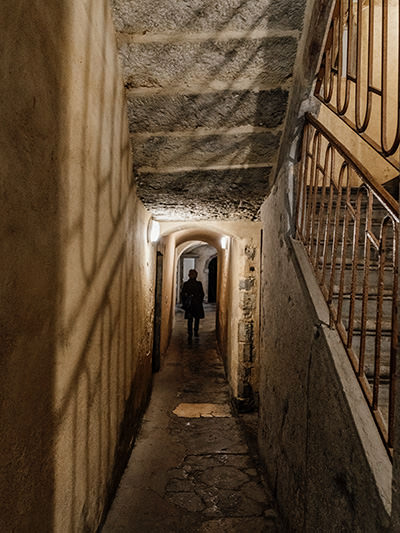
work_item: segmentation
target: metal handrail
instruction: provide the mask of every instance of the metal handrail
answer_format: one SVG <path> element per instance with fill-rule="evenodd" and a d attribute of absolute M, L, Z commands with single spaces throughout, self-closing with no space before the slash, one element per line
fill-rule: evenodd
<path fill-rule="evenodd" d="M 399 204 L 352 155 L 349 149 L 341 144 L 313 115 L 307 115 L 304 131 L 298 185 L 296 234 L 306 248 L 315 273 L 330 310 L 331 322 L 335 324 L 385 443 L 390 453 L 393 447 L 397 340 L 398 260 L 399 225 Z"/>
<path fill-rule="evenodd" d="M 376 0 L 337 0 L 316 85 L 315 96 L 355 131 L 396 168 L 400 170 L 400 81 L 400 8 L 388 0 L 382 0 L 379 6 Z"/>
<path fill-rule="evenodd" d="M 399 221 L 399 203 L 386 190 L 373 176 L 362 163 L 355 159 L 351 151 L 339 140 L 320 122 L 310 113 L 307 113 L 305 117 L 307 122 L 308 122 L 321 131 L 325 137 L 335 144 L 336 151 L 345 159 L 348 160 L 357 171 L 359 175 L 363 177 L 363 181 L 373 190 L 377 198 L 388 211 Z"/>

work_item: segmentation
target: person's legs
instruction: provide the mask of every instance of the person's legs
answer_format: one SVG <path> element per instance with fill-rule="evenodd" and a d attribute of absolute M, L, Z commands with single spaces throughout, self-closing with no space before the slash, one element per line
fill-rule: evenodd
<path fill-rule="evenodd" d="M 198 335 L 199 325 L 200 320 L 197 316 L 195 319 L 194 328 L 194 332 L 195 336 L 198 336 L 199 334 Z"/>
<path fill-rule="evenodd" d="M 193 327 L 193 317 L 191 317 L 187 319 L 188 321 L 188 336 L 191 337 L 192 337 Z"/>

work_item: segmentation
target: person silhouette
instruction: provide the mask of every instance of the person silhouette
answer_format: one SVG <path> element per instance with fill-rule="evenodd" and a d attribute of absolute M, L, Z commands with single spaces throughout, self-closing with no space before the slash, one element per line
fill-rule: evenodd
<path fill-rule="evenodd" d="M 204 318 L 204 310 L 203 306 L 204 290 L 201 282 L 196 279 L 198 274 L 195 269 L 191 269 L 188 274 L 189 278 L 182 286 L 181 295 L 182 306 L 185 311 L 184 318 L 188 320 L 187 327 L 188 337 L 190 341 L 193 333 L 193 318 L 194 320 L 194 334 L 197 338 L 199 335 L 199 327 L 200 319 Z"/>

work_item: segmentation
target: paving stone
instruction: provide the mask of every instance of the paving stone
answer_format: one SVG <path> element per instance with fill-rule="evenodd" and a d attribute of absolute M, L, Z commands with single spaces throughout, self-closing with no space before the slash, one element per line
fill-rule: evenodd
<path fill-rule="evenodd" d="M 241 533 L 245 532 L 254 533 L 261 533 L 277 531 L 274 525 L 268 525 L 263 518 L 255 517 L 257 518 L 222 518 L 214 520 L 209 520 L 203 523 L 199 531 L 202 533 Z"/>
<path fill-rule="evenodd" d="M 213 508 L 208 508 L 204 511 L 204 515 L 209 516 L 216 516 L 220 515 L 230 517 L 239 517 L 258 516 L 262 515 L 265 507 L 264 505 L 253 500 L 245 496 L 239 491 L 220 489 L 216 495 Z"/>
<path fill-rule="evenodd" d="M 185 42 L 173 43 L 119 43 L 119 53 L 122 63 L 125 85 L 129 88 L 147 87 L 192 86 L 207 88 L 212 83 L 246 80 L 255 85 L 266 85 L 272 88 L 282 85 L 291 77 L 297 48 L 297 39 L 285 36 L 260 39 L 237 39 L 226 41 Z"/>
<path fill-rule="evenodd" d="M 176 468 L 169 471 L 168 472 L 168 476 L 173 480 L 178 480 L 187 479 L 189 474 L 182 468 Z"/>
<path fill-rule="evenodd" d="M 224 514 L 219 510 L 217 505 L 218 499 L 219 489 L 201 482 L 197 481 L 195 488 L 195 491 L 203 501 L 205 505 L 205 514 L 209 516 L 210 514 L 220 516 Z"/>
<path fill-rule="evenodd" d="M 173 413 L 177 416 L 185 418 L 200 418 L 223 417 L 232 417 L 230 406 L 226 404 L 217 404 L 207 403 L 207 404 L 196 402 L 198 403 L 181 403 L 174 409 Z"/>
<path fill-rule="evenodd" d="M 167 492 L 188 492 L 192 491 L 194 487 L 192 481 L 188 479 L 173 479 L 168 482 L 166 489 Z"/>
<path fill-rule="evenodd" d="M 124 31 L 130 33 L 168 32 L 184 31 L 188 32 L 234 30 L 261 29 L 299 29 L 302 25 L 305 0 L 267 0 L 263 2 L 259 0 L 193 0 L 189 2 L 180 0 L 112 0 L 114 21 L 118 31 Z"/>
<path fill-rule="evenodd" d="M 208 395 L 209 400 L 214 403 L 220 403 L 229 402 L 230 397 L 228 392 L 210 392 L 209 390 Z M 188 392 L 184 393 L 183 397 L 186 402 L 194 403 L 199 401 L 204 398 L 204 394 L 208 391 L 200 390 L 196 392 Z"/>
<path fill-rule="evenodd" d="M 137 96 L 128 95 L 128 112 L 130 129 L 131 133 L 159 131 L 188 130 L 199 128 L 228 128 L 250 125 L 269 128 L 274 128 L 282 124 L 286 111 L 288 92 L 282 89 L 275 89 L 271 90 L 255 92 L 251 91 L 221 91 L 205 94 L 192 94 Z"/>
<path fill-rule="evenodd" d="M 172 492 L 167 495 L 168 500 L 178 506 L 191 512 L 201 512 L 204 508 L 204 504 L 199 496 L 191 492 Z"/>
<path fill-rule="evenodd" d="M 186 462 L 190 464 L 194 470 L 205 470 L 211 467 L 220 465 L 220 454 L 214 455 L 191 455 L 186 458 Z"/>
<path fill-rule="evenodd" d="M 221 456 L 221 462 L 230 466 L 233 466 L 239 469 L 245 469 L 250 466 L 252 466 L 252 462 L 247 454 L 224 454 L 222 455 Z"/>
<path fill-rule="evenodd" d="M 228 489 L 237 489 L 242 485 L 249 480 L 248 476 L 244 473 L 237 469 L 233 467 L 227 466 L 216 467 L 207 469 L 200 478 L 205 484 L 219 488 Z"/>
<path fill-rule="evenodd" d="M 193 419 L 190 423 L 190 432 L 182 421 L 181 425 L 182 428 L 180 437 L 186 448 L 190 452 L 194 452 L 207 454 L 216 453 L 247 453 L 247 447 L 244 442 L 236 422 L 233 418 L 210 418 L 206 419 Z M 183 421 L 185 419 L 177 419 Z"/>
<path fill-rule="evenodd" d="M 186 458 L 185 464 L 191 465 L 194 470 L 202 470 L 216 466 L 231 466 L 240 469 L 246 470 L 246 474 L 249 466 L 252 466 L 252 462 L 247 454 L 231 454 L 219 453 L 212 455 L 191 455 Z M 255 476 L 257 472 L 254 468 Z M 250 473 L 249 475 L 254 475 Z"/>

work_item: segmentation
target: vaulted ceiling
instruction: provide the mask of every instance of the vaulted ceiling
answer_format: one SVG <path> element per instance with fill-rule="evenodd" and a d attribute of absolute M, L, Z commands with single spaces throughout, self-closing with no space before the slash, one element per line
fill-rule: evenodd
<path fill-rule="evenodd" d="M 138 194 L 148 209 L 159 219 L 257 219 L 260 207 L 269 189 L 279 149 L 292 82 L 293 70 L 303 18 L 305 0 L 112 0 L 114 20 L 127 97 L 130 130 L 134 162 L 133 172 L 138 186 Z"/>

